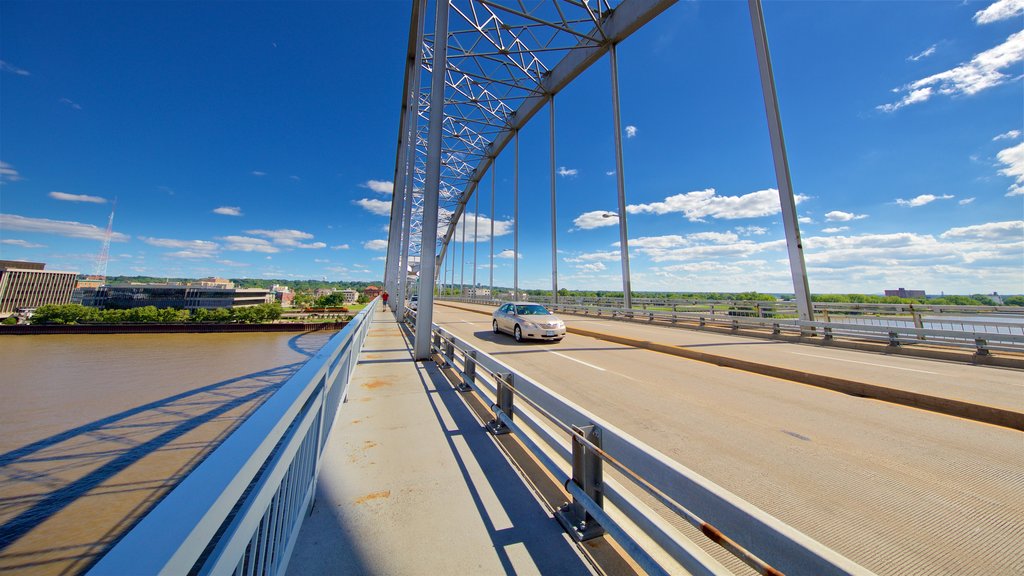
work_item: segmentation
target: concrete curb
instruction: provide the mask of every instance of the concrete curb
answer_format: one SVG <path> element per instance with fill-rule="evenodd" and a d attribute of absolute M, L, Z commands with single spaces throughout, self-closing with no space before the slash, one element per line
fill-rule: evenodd
<path fill-rule="evenodd" d="M 625 345 L 645 349 L 707 363 L 801 383 L 859 397 L 869 398 L 977 421 L 1008 428 L 1024 431 L 1024 413 L 952 399 L 806 372 L 691 350 L 683 347 L 663 344 L 577 328 L 569 327 L 567 332 Z M 444 303 L 445 306 L 486 315 L 488 313 L 475 309 Z"/>

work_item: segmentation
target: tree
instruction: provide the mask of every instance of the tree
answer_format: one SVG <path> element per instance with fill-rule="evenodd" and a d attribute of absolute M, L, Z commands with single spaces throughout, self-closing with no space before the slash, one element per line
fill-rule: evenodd
<path fill-rule="evenodd" d="M 1003 299 L 1004 304 L 1008 306 L 1024 306 L 1024 296 L 1018 295 L 1004 298 Z"/>
<path fill-rule="evenodd" d="M 358 299 L 357 298 L 357 303 L 361 304 L 365 304 L 369 302 L 370 300 L 368 296 L 364 293 L 360 293 Z"/>

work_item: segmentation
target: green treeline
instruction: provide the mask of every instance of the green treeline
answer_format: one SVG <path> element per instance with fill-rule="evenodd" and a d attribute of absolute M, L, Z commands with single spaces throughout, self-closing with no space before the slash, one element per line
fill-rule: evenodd
<path fill-rule="evenodd" d="M 996 306 L 1001 305 L 988 296 L 977 293 L 970 296 L 954 295 L 935 298 L 903 298 L 861 294 L 812 294 L 812 301 L 830 303 L 891 304 L 960 305 L 971 306 Z M 678 293 L 674 292 L 632 292 L 634 298 L 643 298 L 677 300 L 747 301 L 776 301 L 780 299 L 773 295 L 750 291 L 737 293 L 697 292 Z M 599 298 L 622 299 L 622 291 L 575 291 L 562 288 L 558 291 L 560 296 L 565 297 Z M 1017 295 L 1003 298 L 1002 306 L 1024 306 L 1024 296 Z M 531 296 L 550 296 L 551 290 L 523 290 Z"/>
<path fill-rule="evenodd" d="M 334 289 L 339 290 L 350 288 L 360 292 L 368 286 L 382 286 L 382 281 L 342 281 L 266 279 L 239 278 L 229 280 L 238 288 L 255 288 L 268 289 L 275 284 L 288 287 L 297 292 L 311 291 L 318 289 Z M 154 277 L 144 276 L 109 276 L 106 282 L 110 284 L 135 283 L 145 284 L 174 283 L 182 283 L 195 282 L 195 279 L 185 278 Z"/>
<path fill-rule="evenodd" d="M 78 304 L 58 305 L 46 305 L 38 307 L 29 322 L 34 325 L 51 324 L 94 324 L 159 323 L 261 323 L 276 320 L 281 317 L 282 309 L 278 303 L 256 305 L 255 306 L 229 309 L 219 308 L 211 310 L 201 309 L 192 311 L 169 308 L 159 309 L 153 306 L 125 309 L 101 309 L 83 306 Z"/>

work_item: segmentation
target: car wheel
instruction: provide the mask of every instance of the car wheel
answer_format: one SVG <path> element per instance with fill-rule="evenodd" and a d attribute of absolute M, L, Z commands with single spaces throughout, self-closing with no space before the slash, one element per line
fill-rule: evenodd
<path fill-rule="evenodd" d="M 522 342 L 523 338 L 521 329 L 519 325 L 516 325 L 514 329 L 514 337 L 517 342 Z"/>
<path fill-rule="evenodd" d="M 497 320 L 493 320 L 492 323 L 492 330 L 494 334 L 498 334 L 500 332 L 498 326 Z"/>

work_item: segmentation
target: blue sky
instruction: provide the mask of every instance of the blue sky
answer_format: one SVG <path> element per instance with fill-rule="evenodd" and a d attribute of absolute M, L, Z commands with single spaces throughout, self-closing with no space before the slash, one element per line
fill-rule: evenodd
<path fill-rule="evenodd" d="M 44 261 L 53 269 L 91 272 L 114 197 L 118 201 L 108 274 L 376 280 L 382 275 L 409 10 L 408 2 L 45 3 L 4 1 L 0 13 L 0 258 Z M 1022 293 L 1024 285 L 1024 2 L 768 2 L 765 11 L 812 292 L 877 292 L 900 286 L 935 293 Z M 627 210 L 633 288 L 639 290 L 792 292 L 749 18 L 744 2 L 681 2 L 622 44 L 619 51 Z M 556 98 L 559 286 L 575 289 L 621 288 L 617 220 L 593 215 L 617 209 L 608 62 L 603 59 Z M 549 288 L 551 267 L 547 111 L 521 132 L 520 286 Z M 512 249 L 511 148 L 498 159 L 495 253 Z M 484 177 L 478 265 L 487 264 L 490 180 Z M 495 283 L 512 285 L 512 258 L 498 257 Z M 466 282 L 471 280 L 473 243 L 467 243 Z M 486 284 L 489 271 L 478 267 L 477 280 Z"/>

